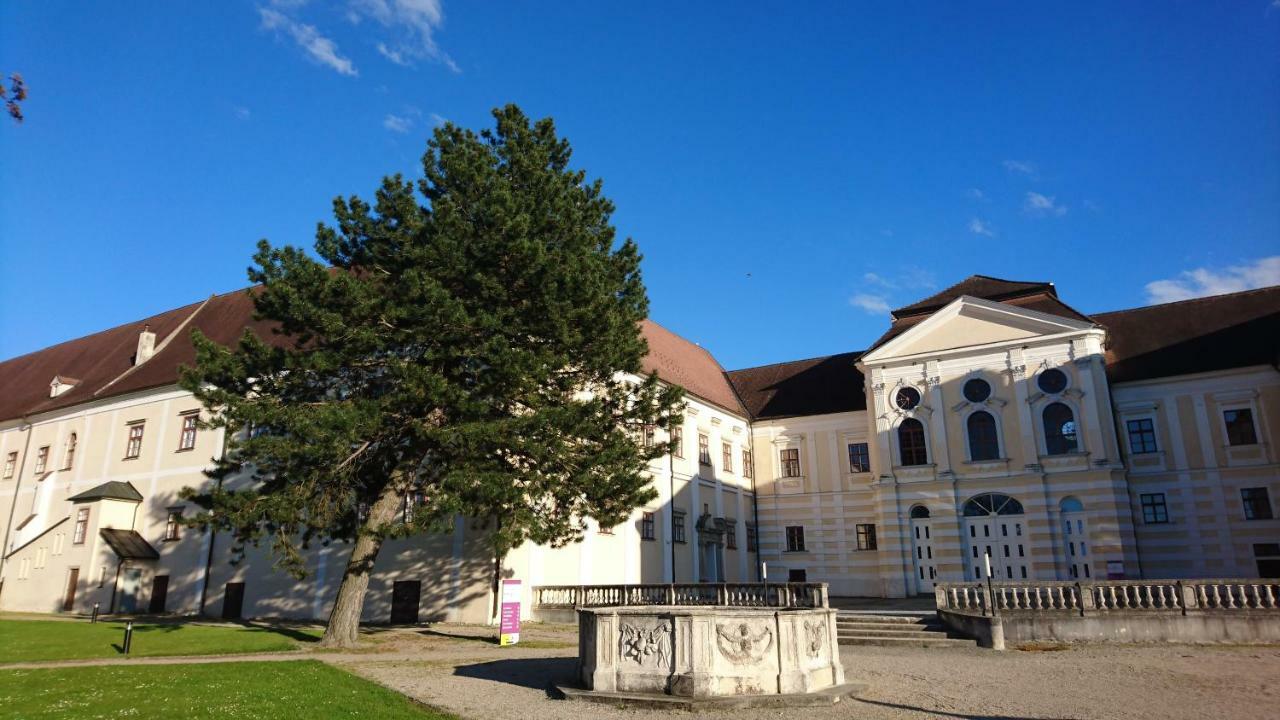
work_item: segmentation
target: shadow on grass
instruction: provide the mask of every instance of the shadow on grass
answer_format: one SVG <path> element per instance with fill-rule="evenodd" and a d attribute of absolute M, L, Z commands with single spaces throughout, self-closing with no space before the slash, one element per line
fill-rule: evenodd
<path fill-rule="evenodd" d="M 559 696 L 553 689 L 553 683 L 565 681 L 574 678 L 577 665 L 577 658 L 525 658 L 500 660 L 455 667 L 454 674 L 458 676 L 500 682 L 538 690 L 544 690 L 551 699 Z"/>

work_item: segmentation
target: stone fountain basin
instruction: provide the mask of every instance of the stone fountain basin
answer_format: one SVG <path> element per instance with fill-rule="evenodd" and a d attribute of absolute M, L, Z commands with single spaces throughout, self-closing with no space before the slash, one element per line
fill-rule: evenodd
<path fill-rule="evenodd" d="M 838 690 L 846 687 L 836 634 L 836 611 L 828 608 L 810 609 L 744 608 L 717 606 L 627 606 L 579 609 L 579 679 L 586 692 L 603 695 L 665 696 L 671 698 L 713 699 L 740 696 L 794 696 L 817 695 L 839 698 Z"/>

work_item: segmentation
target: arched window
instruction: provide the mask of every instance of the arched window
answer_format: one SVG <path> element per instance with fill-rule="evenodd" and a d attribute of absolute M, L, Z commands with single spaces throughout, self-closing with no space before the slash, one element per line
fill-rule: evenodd
<path fill-rule="evenodd" d="M 968 415 L 967 425 L 970 459 L 974 461 L 992 460 L 999 458 L 999 444 L 995 419 L 989 412 L 979 411 Z"/>
<path fill-rule="evenodd" d="M 1072 410 L 1065 404 L 1056 402 L 1046 406 L 1043 412 L 1043 417 L 1046 451 L 1048 455 L 1058 455 L 1076 452 L 1078 448 L 1077 437 L 1077 429 Z"/>
<path fill-rule="evenodd" d="M 64 470 L 70 470 L 73 465 L 77 442 L 77 434 L 73 432 L 68 435 L 65 447 L 64 462 Z"/>
<path fill-rule="evenodd" d="M 973 497 L 964 505 L 963 514 L 967 517 L 978 517 L 992 515 L 1020 515 L 1024 512 L 1020 502 L 1007 495 L 996 493 L 987 493 Z"/>
<path fill-rule="evenodd" d="M 1077 512 L 1081 512 L 1085 509 L 1082 503 L 1076 496 L 1069 496 L 1062 499 L 1060 503 L 1060 511 L 1064 513 Z"/>
<path fill-rule="evenodd" d="M 913 418 L 907 418 L 899 425 L 898 434 L 901 463 L 904 466 L 924 465 L 928 463 L 928 457 L 923 426 L 920 421 Z"/>
<path fill-rule="evenodd" d="M 926 519 L 930 518 L 930 512 L 927 507 L 920 505 L 916 505 L 911 508 L 910 513 L 910 517 L 913 519 Z"/>

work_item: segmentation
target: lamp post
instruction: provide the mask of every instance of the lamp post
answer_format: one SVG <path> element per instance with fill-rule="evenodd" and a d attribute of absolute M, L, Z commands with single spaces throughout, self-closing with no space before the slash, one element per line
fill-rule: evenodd
<path fill-rule="evenodd" d="M 992 571 L 989 552 L 983 554 L 986 578 L 988 587 L 988 593 L 987 597 L 990 604 L 991 615 L 994 616 L 997 610 L 993 588 Z"/>
<path fill-rule="evenodd" d="M 100 609 L 100 602 L 95 602 L 92 607 L 91 620 L 91 624 L 96 624 L 98 617 Z"/>
<path fill-rule="evenodd" d="M 125 626 L 123 642 L 123 651 L 126 655 L 130 654 L 133 631 L 133 621 L 128 621 Z"/>

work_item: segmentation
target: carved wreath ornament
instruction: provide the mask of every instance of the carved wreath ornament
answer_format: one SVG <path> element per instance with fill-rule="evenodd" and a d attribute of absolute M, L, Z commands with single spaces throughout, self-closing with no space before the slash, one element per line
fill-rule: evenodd
<path fill-rule="evenodd" d="M 735 626 L 731 624 L 716 624 L 717 642 L 720 652 L 731 662 L 735 664 L 758 663 L 771 646 L 773 639 L 772 629 L 766 627 L 753 634 L 747 623 L 741 623 Z"/>
<path fill-rule="evenodd" d="M 622 625 L 620 629 L 620 652 L 623 659 L 634 660 L 637 664 L 661 667 L 669 665 L 671 654 L 671 641 L 669 628 L 664 625 L 648 628 L 632 625 Z"/>

